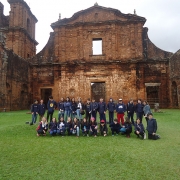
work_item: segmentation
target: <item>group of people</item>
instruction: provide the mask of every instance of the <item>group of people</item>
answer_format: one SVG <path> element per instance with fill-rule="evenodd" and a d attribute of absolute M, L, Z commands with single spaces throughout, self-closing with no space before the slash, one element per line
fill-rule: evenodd
<path fill-rule="evenodd" d="M 80 97 L 76 103 L 75 98 L 69 99 L 71 98 L 67 97 L 65 102 L 63 98 L 57 103 L 54 101 L 51 95 L 47 104 L 47 120 L 44 116 L 46 109 L 45 103 L 44 105 L 42 99 L 39 105 L 37 100 L 35 100 L 31 107 L 32 116 L 32 120 L 31 125 L 35 123 L 38 115 L 40 119 L 40 123 L 37 129 L 37 136 L 41 135 L 45 135 L 48 129 L 51 135 L 60 135 L 64 136 L 67 130 L 68 135 L 74 134 L 79 137 L 80 130 L 82 130 L 82 134 L 87 136 L 92 135 L 96 137 L 98 132 L 104 136 L 108 134 L 107 124 L 109 124 L 110 128 L 112 132 L 112 137 L 116 132 L 117 136 L 119 133 L 124 134 L 129 138 L 132 131 L 132 126 L 134 126 L 134 131 L 137 137 L 145 138 L 145 129 L 142 123 L 142 119 L 144 115 L 147 122 L 147 126 L 148 136 L 149 139 L 158 139 L 158 136 L 156 134 L 157 128 L 157 124 L 155 119 L 153 118 L 150 107 L 146 101 L 142 102 L 140 98 L 135 105 L 132 99 L 125 105 L 121 98 L 116 105 L 111 97 L 106 105 L 102 98 L 101 98 L 99 102 L 95 102 L 95 99 L 92 99 L 92 103 L 88 98 L 86 103 L 82 103 Z M 59 109 L 57 121 L 53 114 L 55 109 Z M 100 122 L 99 128 L 96 120 L 97 112 L 99 112 Z M 108 111 L 109 117 L 109 122 L 106 121 L 106 111 Z M 124 117 L 127 110 L 127 116 L 124 123 Z M 134 113 L 136 113 L 136 122 L 134 122 Z M 115 111 L 117 114 L 117 118 L 114 119 L 114 115 Z M 85 115 L 84 119 L 81 115 Z M 50 123 L 48 123 L 49 117 L 50 119 Z"/>

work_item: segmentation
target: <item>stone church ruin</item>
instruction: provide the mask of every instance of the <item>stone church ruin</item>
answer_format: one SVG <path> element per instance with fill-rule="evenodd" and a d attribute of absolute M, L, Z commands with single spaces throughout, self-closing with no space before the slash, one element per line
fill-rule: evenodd
<path fill-rule="evenodd" d="M 161 50 L 152 43 L 148 36 L 148 29 L 145 25 L 146 19 L 135 14 L 123 14 L 120 10 L 100 6 L 96 4 L 88 9 L 82 10 L 76 13 L 70 18 L 59 19 L 58 21 L 51 24 L 53 30 L 45 47 L 36 55 L 36 47 L 38 43 L 35 39 L 35 27 L 37 20 L 24 0 L 8 0 L 11 8 L 9 16 L 5 16 L 3 12 L 4 6 L 0 2 L 0 107 L 1 109 L 6 108 L 10 110 L 26 109 L 29 108 L 34 99 L 43 99 L 46 103 L 49 96 L 53 94 L 54 99 L 58 101 L 62 97 L 81 97 L 84 101 L 88 98 L 94 98 L 97 100 L 103 96 L 106 102 L 111 98 L 115 99 L 122 98 L 126 104 L 131 97 L 135 100 L 139 98 L 145 99 L 152 105 L 158 103 L 161 108 L 176 107 L 180 106 L 179 99 L 180 101 L 180 75 L 179 71 L 180 65 L 180 55 L 179 51 L 175 54 Z M 95 44 L 99 45 L 99 53 L 95 52 Z"/>

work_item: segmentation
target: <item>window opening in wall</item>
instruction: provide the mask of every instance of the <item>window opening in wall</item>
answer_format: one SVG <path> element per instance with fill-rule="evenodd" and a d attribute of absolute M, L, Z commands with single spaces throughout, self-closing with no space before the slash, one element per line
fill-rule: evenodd
<path fill-rule="evenodd" d="M 93 39 L 92 46 L 93 55 L 102 55 L 102 38 L 95 38 L 97 39 Z"/>

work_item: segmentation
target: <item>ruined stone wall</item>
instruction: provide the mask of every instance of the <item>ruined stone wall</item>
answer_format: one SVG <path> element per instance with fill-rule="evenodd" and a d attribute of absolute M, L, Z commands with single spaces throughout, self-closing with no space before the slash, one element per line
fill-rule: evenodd
<path fill-rule="evenodd" d="M 179 107 L 180 109 L 180 69 L 179 71 L 180 67 L 180 50 L 178 50 L 171 58 L 169 62 L 170 70 L 170 81 L 169 83 L 171 88 L 170 91 L 170 95 L 172 106 L 173 107 Z"/>
<path fill-rule="evenodd" d="M 31 101 L 31 96 L 29 92 L 29 78 L 28 80 L 29 72 L 29 63 L 23 59 L 14 54 L 12 51 L 7 50 L 3 48 L 1 52 L 2 52 L 1 62 L 0 67 L 1 80 L 0 87 L 1 85 L 0 100 L 0 109 L 5 108 L 9 110 L 29 109 Z"/>
<path fill-rule="evenodd" d="M 116 24 L 113 23 L 108 25 L 104 24 L 99 24 L 83 26 L 71 26 L 63 27 L 55 31 L 55 42 L 54 40 L 55 48 L 55 56 L 59 57 L 59 62 L 78 60 L 92 61 L 97 59 L 97 56 L 93 56 L 92 49 L 92 43 L 93 39 L 102 38 L 102 55 L 100 55 L 98 60 L 102 61 L 117 60 L 125 61 L 131 59 L 143 59 L 142 34 L 142 24 L 128 24 L 130 25 Z"/>

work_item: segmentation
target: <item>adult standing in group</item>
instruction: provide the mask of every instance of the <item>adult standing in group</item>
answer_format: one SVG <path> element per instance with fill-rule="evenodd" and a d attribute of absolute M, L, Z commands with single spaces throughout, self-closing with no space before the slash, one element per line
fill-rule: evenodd
<path fill-rule="evenodd" d="M 90 124 L 91 114 L 91 103 L 90 99 L 87 99 L 87 101 L 85 105 L 86 117 L 87 122 L 89 122 Z"/>
<path fill-rule="evenodd" d="M 139 118 L 141 123 L 142 123 L 143 113 L 143 107 L 142 100 L 140 99 L 138 99 L 135 109 L 136 113 L 137 119 Z"/>
<path fill-rule="evenodd" d="M 77 114 L 77 118 L 80 120 L 82 120 L 82 116 L 81 112 L 83 108 L 83 105 L 81 101 L 81 98 L 78 98 L 77 107 L 77 111 L 76 109 Z"/>
<path fill-rule="evenodd" d="M 149 105 L 147 101 L 144 101 L 143 104 L 144 105 L 143 110 L 144 116 L 146 120 L 146 121 L 148 125 L 148 118 L 149 120 L 148 115 L 150 112 L 151 114 L 151 110 Z"/>
<path fill-rule="evenodd" d="M 114 103 L 112 98 L 110 98 L 108 104 L 107 105 L 107 109 L 109 112 L 109 124 L 111 124 L 114 120 L 114 112 L 116 109 L 115 103 Z"/>
<path fill-rule="evenodd" d="M 131 118 L 131 122 L 134 126 L 134 116 L 135 106 L 133 100 L 134 99 L 130 99 L 130 100 L 127 104 L 127 115 L 130 120 Z"/>
<path fill-rule="evenodd" d="M 118 122 L 120 125 L 120 121 L 121 121 L 121 125 L 124 125 L 124 115 L 126 111 L 126 107 L 121 98 L 120 97 L 118 104 L 116 105 L 116 109 Z"/>
<path fill-rule="evenodd" d="M 98 107 L 98 103 L 94 101 L 96 100 L 93 98 L 91 104 L 90 108 L 91 112 L 91 116 L 94 117 L 94 118 L 96 122 L 96 116 Z"/>
<path fill-rule="evenodd" d="M 40 100 L 39 109 L 39 122 L 41 122 L 43 117 L 44 117 L 44 115 L 46 110 L 45 103 L 44 105 L 43 100 Z"/>
<path fill-rule="evenodd" d="M 65 102 L 64 103 L 65 114 L 64 115 L 64 119 L 67 123 L 67 118 L 70 117 L 71 117 L 71 102 L 69 97 L 67 97 Z"/>
<path fill-rule="evenodd" d="M 100 98 L 100 102 L 98 104 L 98 110 L 100 117 L 100 121 L 103 120 L 105 120 L 105 124 L 106 122 L 106 111 L 107 109 L 106 104 L 103 100 L 103 98 Z"/>
<path fill-rule="evenodd" d="M 78 114 L 76 113 L 77 107 L 77 103 L 75 102 L 75 98 L 72 98 L 71 101 L 71 116 L 73 120 L 76 116 Z"/>
<path fill-rule="evenodd" d="M 36 123 L 36 122 L 39 110 L 38 101 L 36 100 L 34 100 L 34 102 L 31 107 L 32 118 L 32 122 L 29 124 L 32 125 Z"/>
<path fill-rule="evenodd" d="M 64 119 L 64 109 L 65 111 L 64 106 L 64 98 L 62 97 L 59 102 L 58 105 L 58 110 L 59 110 L 58 115 L 58 119 L 59 121 L 62 116 Z"/>
<path fill-rule="evenodd" d="M 53 100 L 53 96 L 51 96 L 50 95 L 49 100 L 47 104 L 47 123 L 49 119 L 49 115 L 50 117 L 50 123 L 52 120 L 53 115 L 55 108 L 56 110 L 57 105 L 56 101 Z"/>

